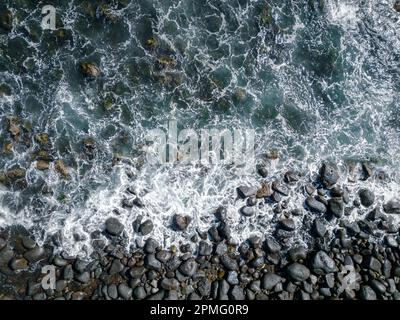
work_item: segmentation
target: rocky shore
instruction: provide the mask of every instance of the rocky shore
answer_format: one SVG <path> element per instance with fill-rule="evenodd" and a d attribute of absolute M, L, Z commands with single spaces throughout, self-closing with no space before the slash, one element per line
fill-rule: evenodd
<path fill-rule="evenodd" d="M 59 250 L 56 238 L 50 239 L 44 246 L 38 246 L 27 230 L 19 226 L 3 228 L 0 233 L 0 299 L 56 300 L 106 299 L 141 300 L 175 300 L 179 299 L 198 300 L 266 300 L 270 299 L 289 300 L 353 299 L 372 300 L 400 300 L 400 269 L 399 228 L 393 217 L 400 212 L 400 203 L 395 200 L 380 204 L 371 190 L 362 187 L 356 195 L 349 195 L 345 186 L 338 185 L 339 173 L 335 165 L 323 164 L 318 179 L 303 188 L 304 206 L 290 211 L 285 209 L 285 199 L 291 192 L 292 184 L 298 180 L 297 172 L 288 171 L 281 181 L 263 182 L 261 188 L 241 185 L 237 190 L 238 197 L 245 199 L 247 204 L 239 210 L 245 217 L 256 214 L 255 206 L 261 201 L 267 203 L 275 213 L 283 214 L 276 226 L 275 232 L 262 238 L 255 236 L 240 244 L 235 244 L 230 237 L 230 229 L 226 219 L 226 208 L 220 207 L 215 212 L 215 221 L 209 230 L 198 231 L 186 244 L 165 248 L 151 236 L 152 224 L 150 220 L 135 222 L 134 229 L 147 237 L 143 246 L 127 249 L 127 234 L 124 226 L 117 218 L 111 217 L 104 222 L 104 229 L 91 234 L 93 250 L 91 256 L 84 259 L 70 256 Z M 308 245 L 294 244 L 289 241 L 297 227 L 307 230 Z M 171 228 L 179 232 L 185 229 L 191 222 L 190 217 L 174 215 Z M 41 272 L 44 265 L 55 270 L 54 288 L 44 289 L 42 283 L 47 274 Z M 343 218 L 352 210 L 358 208 L 369 211 L 364 218 L 350 222 Z M 363 179 L 367 180 L 375 173 L 363 163 Z M 302 225 L 296 226 L 293 217 L 301 217 Z M 268 172 L 259 167 L 259 175 L 265 178 Z M 336 224 L 335 228 L 328 227 L 333 220 Z"/>

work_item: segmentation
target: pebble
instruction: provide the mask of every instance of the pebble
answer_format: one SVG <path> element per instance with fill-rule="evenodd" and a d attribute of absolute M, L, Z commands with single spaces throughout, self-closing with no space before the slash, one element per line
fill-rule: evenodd
<path fill-rule="evenodd" d="M 145 243 L 144 250 L 147 253 L 154 253 L 159 246 L 158 242 L 154 239 L 152 238 L 148 238 Z"/>
<path fill-rule="evenodd" d="M 151 220 L 147 220 L 141 224 L 139 228 L 140 233 L 144 236 L 145 236 L 151 233 L 154 227 L 153 222 Z"/>
<path fill-rule="evenodd" d="M 313 197 L 311 197 L 311 196 L 307 198 L 305 204 L 309 207 L 311 211 L 319 213 L 325 213 L 327 210 L 326 206 L 322 203 L 318 201 Z"/>
<path fill-rule="evenodd" d="M 118 297 L 118 290 L 116 285 L 114 284 L 112 284 L 108 286 L 107 292 L 109 297 L 113 299 L 117 299 Z"/>
<path fill-rule="evenodd" d="M 294 231 L 296 228 L 295 223 L 293 219 L 284 219 L 279 222 L 279 227 L 284 230 L 289 231 Z"/>
<path fill-rule="evenodd" d="M 375 196 L 373 192 L 367 189 L 361 189 L 358 194 L 359 194 L 361 204 L 365 207 L 369 207 L 373 204 L 375 200 Z"/>
<path fill-rule="evenodd" d="M 175 230 L 178 231 L 182 231 L 186 230 L 191 221 L 191 219 L 189 216 L 185 216 L 177 214 L 176 213 L 173 217 L 172 221 L 172 225 Z"/>
<path fill-rule="evenodd" d="M 301 282 L 308 279 L 310 276 L 310 270 L 305 266 L 301 264 L 297 263 L 292 263 L 287 269 L 288 275 L 295 281 Z"/>
<path fill-rule="evenodd" d="M 281 251 L 281 247 L 274 239 L 270 238 L 268 238 L 265 242 L 265 246 L 268 252 L 272 253 L 276 253 Z"/>
<path fill-rule="evenodd" d="M 195 274 L 197 270 L 198 265 L 194 259 L 189 259 L 185 261 L 180 265 L 179 270 L 181 273 L 187 276 L 191 276 Z"/>
<path fill-rule="evenodd" d="M 23 236 L 21 239 L 22 241 L 22 245 L 27 249 L 34 249 L 36 246 L 36 242 L 31 238 L 27 236 Z"/>
<path fill-rule="evenodd" d="M 179 281 L 173 278 L 172 279 L 164 278 L 163 278 L 160 283 L 160 285 L 163 289 L 168 290 L 178 290 L 180 286 Z"/>
<path fill-rule="evenodd" d="M 254 207 L 244 206 L 240 209 L 241 214 L 248 217 L 255 215 L 256 211 L 256 209 Z"/>
<path fill-rule="evenodd" d="M 106 221 L 105 225 L 106 227 L 106 231 L 111 235 L 116 236 L 120 235 L 123 231 L 124 230 L 124 226 L 122 224 L 118 219 L 114 218 L 108 218 Z"/>
<path fill-rule="evenodd" d="M 228 270 L 233 271 L 237 271 L 239 268 L 237 261 L 233 259 L 226 254 L 222 256 L 221 257 L 221 262 L 224 267 Z"/>
<path fill-rule="evenodd" d="M 43 259 L 45 254 L 45 250 L 41 247 L 37 247 L 35 248 L 30 250 L 25 253 L 24 256 L 29 262 L 33 263 Z"/>
<path fill-rule="evenodd" d="M 321 250 L 322 251 L 317 252 L 314 257 L 312 261 L 312 266 L 314 273 L 319 274 L 323 274 L 335 272 L 339 271 L 333 259 L 329 257 L 327 253 L 326 252 Z"/>
<path fill-rule="evenodd" d="M 88 283 L 90 280 L 90 276 L 89 272 L 85 271 L 87 272 L 84 272 L 80 274 L 75 275 L 75 279 L 80 282 L 84 284 Z"/>
<path fill-rule="evenodd" d="M 13 271 L 14 269 L 14 271 L 27 269 L 28 265 L 28 261 L 26 259 L 22 258 L 13 258 L 10 263 L 10 266 Z"/>
<path fill-rule="evenodd" d="M 391 200 L 383 205 L 383 208 L 386 213 L 391 214 L 400 214 L 400 201 L 395 200 Z"/>
<path fill-rule="evenodd" d="M 376 300 L 377 298 L 375 291 L 369 286 L 362 286 L 360 290 L 360 298 L 363 300 Z"/>
<path fill-rule="evenodd" d="M 159 271 L 162 269 L 162 265 L 160 261 L 157 260 L 154 254 L 147 254 L 145 258 L 145 266 L 149 269 Z"/>
<path fill-rule="evenodd" d="M 116 259 L 114 259 L 111 265 L 109 272 L 110 275 L 114 275 L 119 273 L 124 269 L 124 265 L 122 264 L 120 260 Z"/>
<path fill-rule="evenodd" d="M 243 300 L 245 299 L 245 295 L 243 289 L 240 287 L 236 285 L 230 290 L 229 297 L 233 300 Z"/>
<path fill-rule="evenodd" d="M 312 231 L 314 235 L 314 236 L 319 237 L 324 237 L 327 231 L 326 226 L 326 224 L 320 219 L 315 219 L 313 223 Z"/>
<path fill-rule="evenodd" d="M 336 165 L 324 163 L 321 169 L 321 179 L 324 186 L 329 188 L 333 186 L 339 179 L 339 174 Z"/>
<path fill-rule="evenodd" d="M 263 277 L 261 281 L 262 285 L 262 288 L 266 290 L 270 290 L 274 288 L 278 283 L 282 282 L 283 279 L 280 276 L 273 273 L 266 273 Z"/>
<path fill-rule="evenodd" d="M 243 186 L 241 186 L 237 188 L 237 192 L 240 197 L 244 199 L 245 198 L 252 196 L 255 196 L 257 192 L 257 188 L 255 187 Z"/>
<path fill-rule="evenodd" d="M 331 198 L 328 202 L 328 208 L 330 213 L 337 218 L 339 218 L 343 216 L 344 210 L 344 205 L 343 200 L 342 198 L 334 197 L 335 198 Z"/>

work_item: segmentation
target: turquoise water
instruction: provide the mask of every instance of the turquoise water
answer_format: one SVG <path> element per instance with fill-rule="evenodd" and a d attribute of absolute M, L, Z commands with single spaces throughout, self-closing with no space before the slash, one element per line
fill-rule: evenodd
<path fill-rule="evenodd" d="M 399 128 L 400 40 L 398 28 L 400 15 L 394 11 L 392 0 L 350 1 L 342 0 L 274 1 L 143 1 L 39 1 L 34 5 L 29 1 L 2 1 L 0 9 L 9 8 L 13 12 L 14 26 L 11 31 L 0 30 L 0 83 L 8 92 L 0 98 L 1 122 L 0 146 L 5 146 L 10 139 L 7 129 L 7 117 L 17 117 L 24 124 L 29 146 L 21 141 L 14 143 L 14 153 L 0 156 L 0 170 L 7 170 L 19 166 L 27 169 L 27 188 L 8 187 L 0 190 L 0 218 L 6 223 L 20 223 L 34 227 L 40 238 L 59 232 L 70 248 L 81 248 L 86 242 L 73 234 L 88 238 L 89 233 L 102 225 L 103 219 L 116 211 L 128 227 L 138 213 L 156 220 L 156 233 L 168 243 L 180 238 L 167 230 L 168 220 L 173 212 L 190 213 L 194 218 L 194 226 L 207 226 L 214 207 L 223 202 L 231 209 L 233 225 L 241 225 L 236 213 L 237 205 L 234 201 L 234 188 L 244 181 L 253 183 L 257 176 L 237 177 L 224 167 L 150 167 L 143 159 L 144 138 L 149 129 L 166 128 L 168 120 L 176 120 L 180 128 L 204 129 L 217 128 L 255 129 L 257 135 L 255 152 L 260 160 L 269 150 L 278 150 L 280 159 L 269 164 L 272 177 L 289 168 L 298 168 L 311 176 L 323 159 L 343 164 L 352 161 L 368 161 L 387 172 L 393 181 L 398 181 Z M 49 133 L 51 144 L 48 151 L 54 159 L 62 159 L 69 168 L 69 179 L 63 179 L 50 164 L 50 170 L 37 171 L 33 155 L 41 148 L 31 137 L 40 132 Z M 145 209 L 121 210 L 120 203 L 128 186 L 133 186 L 146 202 Z M 57 31 L 41 30 L 41 9 L 44 4 L 53 4 L 57 10 Z M 102 71 L 102 77 L 90 80 L 82 75 L 78 64 L 85 61 L 96 63 Z M 96 142 L 95 151 L 89 156 L 82 146 L 82 139 L 93 138 Z M 252 232 L 238 227 L 238 234 Z M 115 157 L 123 159 L 116 164 Z"/>

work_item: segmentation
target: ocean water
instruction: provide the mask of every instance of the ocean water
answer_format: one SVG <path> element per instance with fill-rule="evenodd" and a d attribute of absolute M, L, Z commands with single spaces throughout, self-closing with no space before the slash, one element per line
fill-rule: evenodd
<path fill-rule="evenodd" d="M 202 129 L 255 130 L 255 162 L 264 161 L 268 167 L 268 182 L 280 177 L 289 169 L 299 170 L 304 176 L 290 195 L 289 209 L 303 206 L 304 198 L 300 191 L 305 182 L 314 179 L 322 162 L 331 161 L 337 163 L 342 173 L 341 181 L 354 193 L 361 187 L 359 183 L 347 183 L 346 168 L 349 163 L 367 162 L 378 171 L 383 170 L 387 177 L 383 181 L 374 177 L 361 185 L 374 190 L 379 201 L 387 200 L 399 194 L 400 74 L 400 14 L 393 10 L 393 0 L 283 0 L 182 0 L 48 1 L 4 0 L 0 5 L 0 9 L 8 8 L 13 12 L 14 26 L 11 32 L 0 31 L 0 85 L 6 85 L 9 93 L 0 97 L 0 148 L 10 140 L 7 130 L 7 117 L 18 117 L 25 128 L 30 147 L 20 141 L 14 143 L 12 155 L 0 155 L 0 171 L 18 166 L 27 169 L 27 188 L 0 186 L 0 225 L 21 224 L 32 229 L 40 242 L 57 233 L 64 249 L 72 253 L 90 252 L 90 233 L 102 228 L 106 217 L 116 216 L 123 222 L 131 244 L 145 240 L 132 231 L 132 222 L 140 215 L 153 221 L 155 228 L 151 235 L 166 246 L 186 240 L 197 230 L 207 230 L 215 219 L 213 213 L 218 206 L 226 205 L 234 239 L 242 241 L 252 234 L 264 235 L 272 232 L 277 218 L 269 204 L 260 205 L 256 217 L 244 218 L 237 212 L 244 202 L 237 199 L 235 190 L 240 184 L 261 185 L 260 177 L 254 172 L 239 176 L 224 164 L 156 165 L 146 162 L 146 134 L 153 129 L 167 129 L 168 121 L 177 121 L 179 129 L 191 129 L 199 133 Z M 54 169 L 54 162 L 47 171 L 37 171 L 34 155 L 40 148 L 31 136 L 46 131 L 51 141 L 49 152 L 54 159 L 62 159 L 69 168 L 69 178 L 64 180 Z M 41 29 L 42 7 L 48 4 L 56 6 L 57 31 Z M 171 216 L 176 213 L 192 216 L 192 221 L 186 233 L 178 233 L 170 230 Z M 84 61 L 95 62 L 103 72 L 101 77 L 90 80 L 81 74 L 79 64 Z M 145 207 L 121 208 L 122 199 L 131 197 L 128 187 L 139 195 Z M 96 147 L 91 155 L 86 154 L 81 142 L 88 138 L 95 139 Z M 307 241 L 301 230 L 302 221 L 296 217 L 298 228 L 292 241 Z M 279 152 L 279 159 L 266 160 L 267 152 Z M 362 219 L 362 213 L 356 211 L 349 219 Z"/>

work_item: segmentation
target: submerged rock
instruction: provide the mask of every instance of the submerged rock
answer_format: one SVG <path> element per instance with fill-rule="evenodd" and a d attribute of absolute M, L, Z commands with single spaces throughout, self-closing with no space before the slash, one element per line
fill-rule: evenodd
<path fill-rule="evenodd" d="M 175 214 L 172 219 L 172 227 L 177 231 L 182 231 L 186 230 L 191 221 L 191 219 L 189 216 L 185 216 L 177 214 Z"/>
<path fill-rule="evenodd" d="M 5 10 L 0 13 L 0 27 L 5 30 L 7 31 L 11 31 L 13 26 L 13 16 L 11 11 L 9 10 Z"/>
<path fill-rule="evenodd" d="M 367 189 L 362 189 L 359 191 L 359 195 L 361 203 L 364 207 L 369 207 L 374 203 L 375 199 L 374 193 L 371 191 Z"/>
<path fill-rule="evenodd" d="M 68 177 L 69 172 L 68 168 L 62 160 L 56 160 L 55 163 L 55 169 L 61 176 L 65 178 Z"/>
<path fill-rule="evenodd" d="M 80 65 L 81 71 L 85 76 L 90 77 L 100 77 L 102 73 L 101 69 L 94 63 L 92 62 L 82 62 Z"/>

